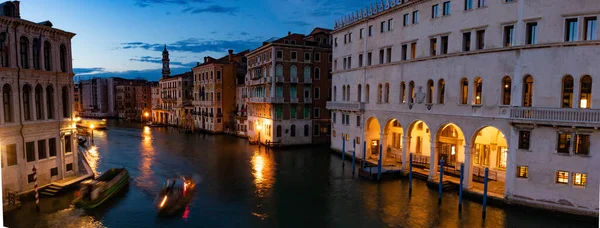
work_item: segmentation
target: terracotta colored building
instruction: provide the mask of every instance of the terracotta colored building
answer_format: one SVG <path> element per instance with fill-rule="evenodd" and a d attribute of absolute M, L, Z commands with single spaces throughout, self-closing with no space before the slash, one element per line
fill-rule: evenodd
<path fill-rule="evenodd" d="M 116 86 L 116 109 L 119 118 L 143 121 L 150 121 L 149 117 L 145 117 L 143 113 L 149 113 L 150 116 L 151 108 L 151 88 L 154 84 L 145 80 L 129 80 L 129 81 Z"/>

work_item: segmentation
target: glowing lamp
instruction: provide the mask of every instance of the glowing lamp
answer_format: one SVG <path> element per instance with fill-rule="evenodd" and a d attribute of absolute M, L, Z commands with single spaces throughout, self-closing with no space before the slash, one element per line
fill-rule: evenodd
<path fill-rule="evenodd" d="M 583 108 L 587 108 L 587 99 L 581 99 L 580 102 L 580 107 Z"/>
<path fill-rule="evenodd" d="M 94 124 L 90 124 L 90 129 L 92 129 L 92 131 L 95 127 L 95 125 Z"/>

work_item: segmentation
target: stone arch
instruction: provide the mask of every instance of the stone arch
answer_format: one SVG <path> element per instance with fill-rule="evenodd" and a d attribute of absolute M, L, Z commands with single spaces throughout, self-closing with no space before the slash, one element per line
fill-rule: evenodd
<path fill-rule="evenodd" d="M 370 116 L 365 122 L 364 135 L 364 139 L 366 143 L 367 150 L 366 155 L 367 155 L 367 159 L 375 157 L 375 158 L 379 156 L 379 146 L 381 142 L 381 135 L 382 129 L 379 120 L 374 116 Z"/>
<path fill-rule="evenodd" d="M 475 182 L 479 182 L 476 180 L 483 180 L 485 167 L 489 168 L 489 172 L 488 176 L 490 188 L 490 192 L 501 194 L 504 194 L 506 175 L 506 170 L 513 167 L 509 167 L 509 142 L 501 129 L 492 125 L 485 125 L 478 128 L 473 134 L 470 139 L 471 151 L 471 163 L 473 167 L 471 170 Z"/>
<path fill-rule="evenodd" d="M 465 162 L 465 148 L 466 138 L 463 129 L 456 124 L 452 122 L 444 122 L 437 128 L 435 136 L 435 145 L 434 149 L 436 154 L 435 165 L 442 159 L 444 159 L 444 166 L 460 170 L 460 164 Z"/>

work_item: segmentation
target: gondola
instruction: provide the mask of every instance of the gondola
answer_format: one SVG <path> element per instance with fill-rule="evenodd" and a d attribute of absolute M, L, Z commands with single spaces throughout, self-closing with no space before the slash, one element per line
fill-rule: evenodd
<path fill-rule="evenodd" d="M 98 206 L 125 188 L 129 181 L 129 174 L 127 170 L 123 168 L 114 168 L 109 170 L 96 179 L 82 182 L 81 185 L 80 195 L 73 201 L 76 207 L 87 209 L 92 209 Z"/>

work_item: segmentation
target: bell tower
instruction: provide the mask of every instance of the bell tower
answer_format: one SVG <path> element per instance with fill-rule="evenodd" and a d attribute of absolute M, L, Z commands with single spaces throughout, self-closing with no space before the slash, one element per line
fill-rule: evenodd
<path fill-rule="evenodd" d="M 162 79 L 167 78 L 170 76 L 169 59 L 169 54 L 167 50 L 166 46 L 165 44 L 162 54 L 162 61 L 163 65 L 162 70 Z"/>

